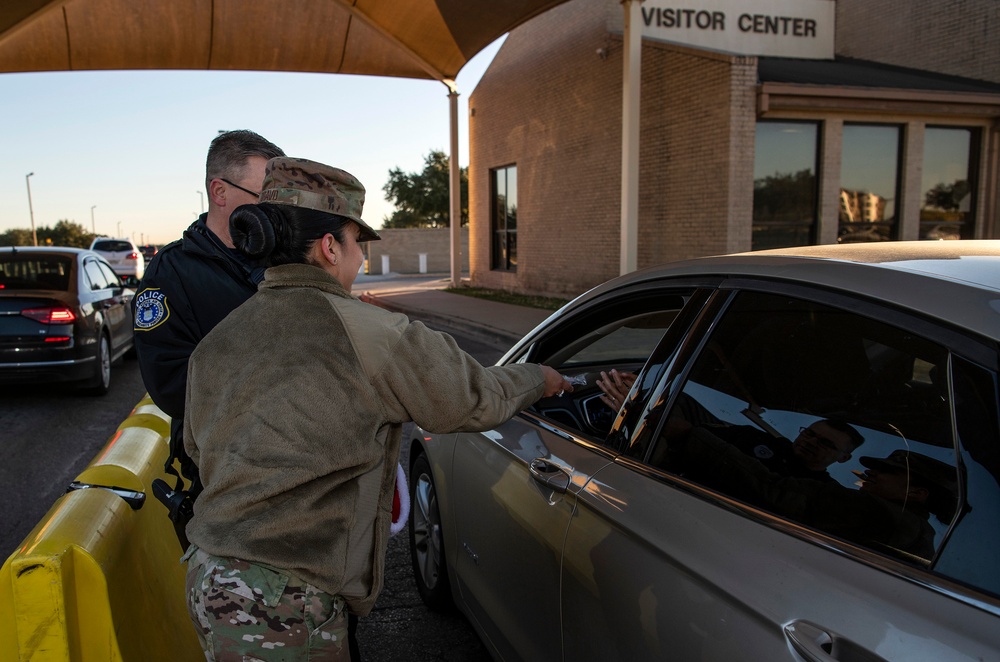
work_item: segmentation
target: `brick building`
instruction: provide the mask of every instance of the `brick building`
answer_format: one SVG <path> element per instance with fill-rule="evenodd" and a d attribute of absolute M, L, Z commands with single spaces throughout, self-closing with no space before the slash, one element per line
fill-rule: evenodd
<path fill-rule="evenodd" d="M 782 246 L 872 240 L 1000 237 L 998 202 L 1000 117 L 1000 4 L 992 0 L 836 0 L 831 58 L 817 59 L 732 54 L 644 37 L 642 44 L 639 165 L 638 267 L 696 256 Z M 531 293 L 575 294 L 618 274 L 621 226 L 623 11 L 619 0 L 572 0 L 512 31 L 470 98 L 470 269 L 474 284 Z M 765 16 L 775 0 L 743 2 Z M 667 3 L 700 7 L 707 16 L 712 1 Z M 647 22 L 657 6 L 646 0 Z"/>

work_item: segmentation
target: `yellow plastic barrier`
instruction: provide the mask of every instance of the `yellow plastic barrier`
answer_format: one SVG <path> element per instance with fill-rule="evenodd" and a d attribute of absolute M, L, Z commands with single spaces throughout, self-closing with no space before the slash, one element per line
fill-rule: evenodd
<path fill-rule="evenodd" d="M 120 496 L 106 489 L 92 488 L 73 491 L 61 497 L 0 569 L 0 656 L 1 660 L 116 661 L 196 660 L 204 658 L 186 611 L 184 595 L 184 567 L 178 562 L 182 551 L 164 507 L 152 496 L 151 482 L 164 477 L 163 466 L 168 450 L 169 420 L 146 396 L 77 479 L 81 483 L 118 487 L 147 494 L 144 506 L 136 511 Z"/>

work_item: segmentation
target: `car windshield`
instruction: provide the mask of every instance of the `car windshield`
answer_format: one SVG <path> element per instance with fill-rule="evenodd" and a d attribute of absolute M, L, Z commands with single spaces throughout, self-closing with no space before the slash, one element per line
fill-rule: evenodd
<path fill-rule="evenodd" d="M 133 249 L 131 244 L 125 241 L 109 240 L 99 241 L 95 243 L 93 249 L 99 251 L 113 252 L 128 251 L 132 251 Z"/>
<path fill-rule="evenodd" d="M 46 255 L 25 255 L 10 254 L 0 257 L 0 290 L 34 290 L 38 289 L 68 291 L 72 259 L 66 256 Z"/>

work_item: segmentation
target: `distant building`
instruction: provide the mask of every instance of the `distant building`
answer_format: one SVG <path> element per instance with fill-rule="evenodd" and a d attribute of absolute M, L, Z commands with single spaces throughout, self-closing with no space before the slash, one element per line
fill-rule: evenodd
<path fill-rule="evenodd" d="M 639 267 L 693 256 L 808 244 L 877 240 L 1000 237 L 998 202 L 1000 128 L 1000 4 L 993 0 L 956 0 L 946 3 L 902 0 L 712 0 L 645 0 L 641 73 L 639 217 Z M 619 274 L 622 147 L 623 12 L 619 0 L 572 0 L 512 31 L 470 98 L 470 268 L 474 284 L 526 292 L 572 295 Z M 740 40 L 760 39 L 762 55 L 725 52 Z M 819 11 L 819 19 L 788 12 L 798 6 Z M 687 43 L 666 42 L 682 32 Z"/>

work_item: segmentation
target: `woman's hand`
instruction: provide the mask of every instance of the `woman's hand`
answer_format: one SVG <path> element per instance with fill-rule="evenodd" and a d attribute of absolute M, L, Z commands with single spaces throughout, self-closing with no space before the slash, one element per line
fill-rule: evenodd
<path fill-rule="evenodd" d="M 542 397 L 550 397 L 556 395 L 562 395 L 563 392 L 573 392 L 573 385 L 567 380 L 556 370 L 546 365 L 541 365 L 545 380 L 545 390 Z"/>
<path fill-rule="evenodd" d="M 597 386 L 605 393 L 601 396 L 601 400 L 611 408 L 616 411 L 620 409 L 626 396 L 634 383 L 636 379 L 636 374 L 629 372 L 620 372 L 613 368 L 609 373 L 602 371 L 601 376 L 596 382 Z"/>

